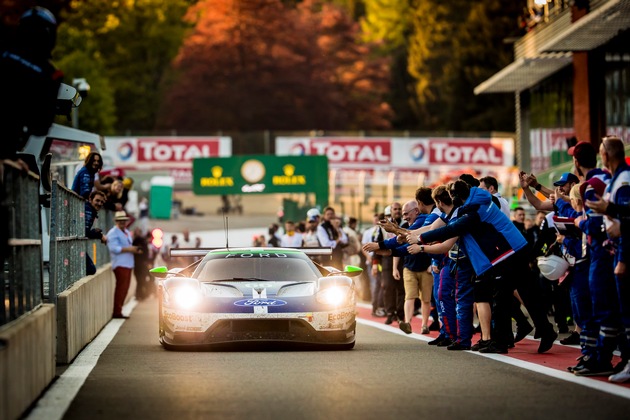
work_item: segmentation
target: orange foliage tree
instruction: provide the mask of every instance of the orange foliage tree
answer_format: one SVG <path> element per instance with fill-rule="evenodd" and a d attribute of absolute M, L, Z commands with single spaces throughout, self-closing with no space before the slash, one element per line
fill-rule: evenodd
<path fill-rule="evenodd" d="M 224 130 L 383 129 L 390 127 L 391 110 L 384 100 L 389 88 L 389 64 L 387 59 L 372 57 L 370 45 L 359 43 L 359 27 L 340 8 L 320 0 L 309 0 L 293 5 L 276 0 L 201 0 L 189 10 L 186 18 L 195 24 L 194 30 L 185 40 L 175 61 L 158 120 L 158 128 L 194 131 Z"/>

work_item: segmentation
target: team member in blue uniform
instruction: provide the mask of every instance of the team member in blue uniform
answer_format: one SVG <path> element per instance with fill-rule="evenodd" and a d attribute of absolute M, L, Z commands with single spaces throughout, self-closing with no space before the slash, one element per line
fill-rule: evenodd
<path fill-rule="evenodd" d="M 363 249 L 367 252 L 373 251 L 386 255 L 391 254 L 395 256 L 404 257 L 404 267 L 403 276 L 405 283 L 404 321 L 399 322 L 399 328 L 407 334 L 412 333 L 411 320 L 413 316 L 415 299 L 419 297 L 422 299 L 422 310 L 423 326 L 422 333 L 428 334 L 428 318 L 430 310 L 430 298 L 433 278 L 427 271 L 430 265 L 430 257 L 425 255 L 420 257 L 410 255 L 406 250 L 407 245 L 403 240 L 402 234 L 407 230 L 399 228 L 393 229 L 384 228 L 398 235 L 383 241 L 367 243 Z M 420 213 L 416 200 L 407 202 L 403 206 L 403 218 L 410 224 L 409 229 L 416 229 L 422 226 L 428 215 Z"/>
<path fill-rule="evenodd" d="M 440 242 L 459 235 L 462 250 L 470 260 L 476 275 L 475 286 L 475 302 L 489 305 L 495 295 L 493 342 L 489 344 L 487 352 L 506 353 L 508 345 L 513 341 L 510 313 L 510 301 L 514 288 L 517 289 L 541 337 L 538 352 L 542 353 L 550 349 L 557 335 L 547 318 L 529 279 L 529 269 L 525 252 L 518 252 L 526 248 L 527 242 L 509 219 L 492 203 L 491 194 L 477 187 L 469 188 L 465 182 L 457 181 L 452 184 L 449 193 L 455 204 L 464 203 L 459 210 L 458 219 L 449 225 L 422 233 L 419 239 L 421 244 Z"/>
<path fill-rule="evenodd" d="M 436 345 L 441 346 L 447 346 L 447 350 L 470 350 L 472 337 L 474 333 L 473 322 L 473 307 L 474 301 L 472 280 L 475 273 L 465 254 L 459 248 L 456 237 L 435 245 L 423 245 L 413 244 L 408 247 L 408 253 L 413 254 L 424 252 L 431 254 L 440 254 L 447 253 L 446 263 L 440 272 L 437 296 L 437 302 L 441 310 L 441 318 L 443 326 L 442 338 Z M 437 207 L 442 211 L 441 218 L 444 223 L 450 223 L 455 221 L 457 217 L 457 209 L 453 204 L 447 190 L 447 186 L 442 185 L 435 188 L 432 195 Z M 414 242 L 413 234 L 409 234 L 406 240 Z"/>
<path fill-rule="evenodd" d="M 611 382 L 625 382 L 630 381 L 630 351 L 629 347 L 630 339 L 630 287 L 628 283 L 630 279 L 630 272 L 626 266 L 630 260 L 630 236 L 622 233 L 618 236 L 608 229 L 617 247 L 614 258 L 614 273 L 617 287 L 619 308 L 621 316 L 621 320 L 625 334 L 625 340 L 621 342 L 622 371 L 608 377 Z M 603 163 L 613 175 L 604 197 L 607 201 L 621 207 L 628 207 L 630 203 L 630 169 L 625 160 L 624 145 L 619 137 L 605 137 L 600 146 L 600 155 Z"/>
<path fill-rule="evenodd" d="M 593 316 L 591 295 L 589 287 L 590 256 L 588 247 L 583 246 L 582 237 L 563 236 L 560 237 L 564 251 L 576 259 L 570 274 L 570 278 L 564 281 L 570 281 L 570 290 L 571 304 L 574 321 L 579 329 L 580 342 L 582 358 L 589 358 L 596 354 L 599 331 L 599 326 L 594 320 Z M 570 213 L 565 209 L 565 217 L 578 218 L 583 212 L 583 193 L 588 187 L 592 188 L 587 182 L 573 186 L 569 194 L 574 212 Z M 572 372 L 577 366 L 567 368 Z"/>

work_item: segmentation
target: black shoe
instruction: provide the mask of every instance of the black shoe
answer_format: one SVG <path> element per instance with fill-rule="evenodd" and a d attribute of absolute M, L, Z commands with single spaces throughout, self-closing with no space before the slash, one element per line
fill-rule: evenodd
<path fill-rule="evenodd" d="M 483 348 L 487 347 L 491 342 L 491 340 L 484 340 L 480 339 L 477 343 L 472 346 L 471 349 L 473 351 L 478 351 Z"/>
<path fill-rule="evenodd" d="M 559 341 L 561 344 L 566 345 L 579 345 L 580 343 L 580 335 L 577 331 L 572 331 L 570 335 Z"/>
<path fill-rule="evenodd" d="M 388 315 L 387 318 L 384 323 L 387 325 L 391 325 L 393 323 L 395 315 Z"/>
<path fill-rule="evenodd" d="M 570 372 L 574 372 L 583 369 L 586 361 L 587 362 L 589 360 L 590 356 L 586 355 L 582 355 L 576 359 L 578 362 L 576 366 L 568 367 L 566 369 Z"/>
<path fill-rule="evenodd" d="M 554 330 L 551 330 L 541 336 L 541 339 L 538 350 L 538 353 L 543 353 L 549 350 L 553 347 L 554 341 L 557 339 L 558 335 Z"/>
<path fill-rule="evenodd" d="M 533 327 L 531 324 L 527 323 L 526 325 L 517 325 L 516 333 L 514 339 L 514 343 L 517 343 L 521 341 L 528 335 L 533 331 Z"/>
<path fill-rule="evenodd" d="M 489 354 L 506 354 L 509 352 L 508 351 L 507 347 L 503 346 L 499 346 L 496 342 L 492 341 L 491 341 L 489 345 L 483 348 L 480 348 L 479 351 L 480 353 Z"/>
<path fill-rule="evenodd" d="M 120 314 L 116 314 L 111 317 L 114 319 L 129 319 L 129 316 L 124 315 Z"/>
<path fill-rule="evenodd" d="M 406 322 L 400 322 L 399 324 L 399 328 L 404 332 L 407 334 L 411 334 L 412 332 L 411 324 Z"/>
<path fill-rule="evenodd" d="M 583 368 L 579 369 L 576 367 L 572 372 L 577 376 L 607 376 L 613 374 L 614 370 L 610 362 L 606 363 L 599 363 L 593 360 L 594 359 L 590 359 L 584 363 Z"/>
<path fill-rule="evenodd" d="M 441 335 L 440 334 L 437 338 L 428 342 L 428 345 L 439 345 L 439 343 L 445 340 L 447 340 L 445 336 Z"/>
<path fill-rule="evenodd" d="M 459 343 L 460 342 L 455 342 L 448 346 L 447 345 L 447 350 L 470 350 L 471 348 L 471 346 L 464 346 Z"/>
<path fill-rule="evenodd" d="M 437 347 L 447 347 L 453 343 L 453 340 L 445 338 L 444 340 L 437 344 Z"/>
<path fill-rule="evenodd" d="M 429 330 L 432 331 L 438 331 L 440 330 L 440 326 L 438 321 L 433 321 L 429 326 Z"/>

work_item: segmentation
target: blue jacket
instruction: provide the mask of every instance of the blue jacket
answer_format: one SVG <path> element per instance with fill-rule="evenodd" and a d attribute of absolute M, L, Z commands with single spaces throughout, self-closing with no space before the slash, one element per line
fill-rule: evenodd
<path fill-rule="evenodd" d="M 90 170 L 85 166 L 79 170 L 74 179 L 72 187 L 73 191 L 87 200 L 94 186 L 95 174 L 90 172 Z"/>
<path fill-rule="evenodd" d="M 527 241 L 514 225 L 492 201 L 491 194 L 477 187 L 472 187 L 467 201 L 458 209 L 458 219 L 444 227 L 421 234 L 421 241 L 425 243 L 440 242 L 459 235 L 463 252 L 468 256 L 477 276 L 481 275 L 494 266 L 508 258 L 527 246 Z"/>
<path fill-rule="evenodd" d="M 403 266 L 411 271 L 416 272 L 424 271 L 431 265 L 431 259 L 429 255 L 425 254 L 417 254 L 413 255 L 409 254 L 407 250 L 408 244 L 398 244 L 396 237 L 392 237 L 384 241 L 384 243 L 387 248 L 392 250 L 392 256 L 403 257 Z M 411 226 L 408 227 L 408 230 L 414 230 L 424 226 L 429 215 L 423 214 L 419 214 L 414 221 Z"/>

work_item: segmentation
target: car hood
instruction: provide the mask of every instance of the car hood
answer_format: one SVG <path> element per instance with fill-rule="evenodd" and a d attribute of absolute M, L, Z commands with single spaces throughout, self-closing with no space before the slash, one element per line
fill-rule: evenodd
<path fill-rule="evenodd" d="M 314 281 L 303 282 L 283 281 L 266 281 L 248 280 L 246 281 L 228 281 L 201 283 L 203 291 L 207 296 L 224 297 L 230 296 L 239 297 L 268 297 L 272 296 L 281 297 L 288 297 L 309 296 L 314 295 L 318 284 Z"/>

